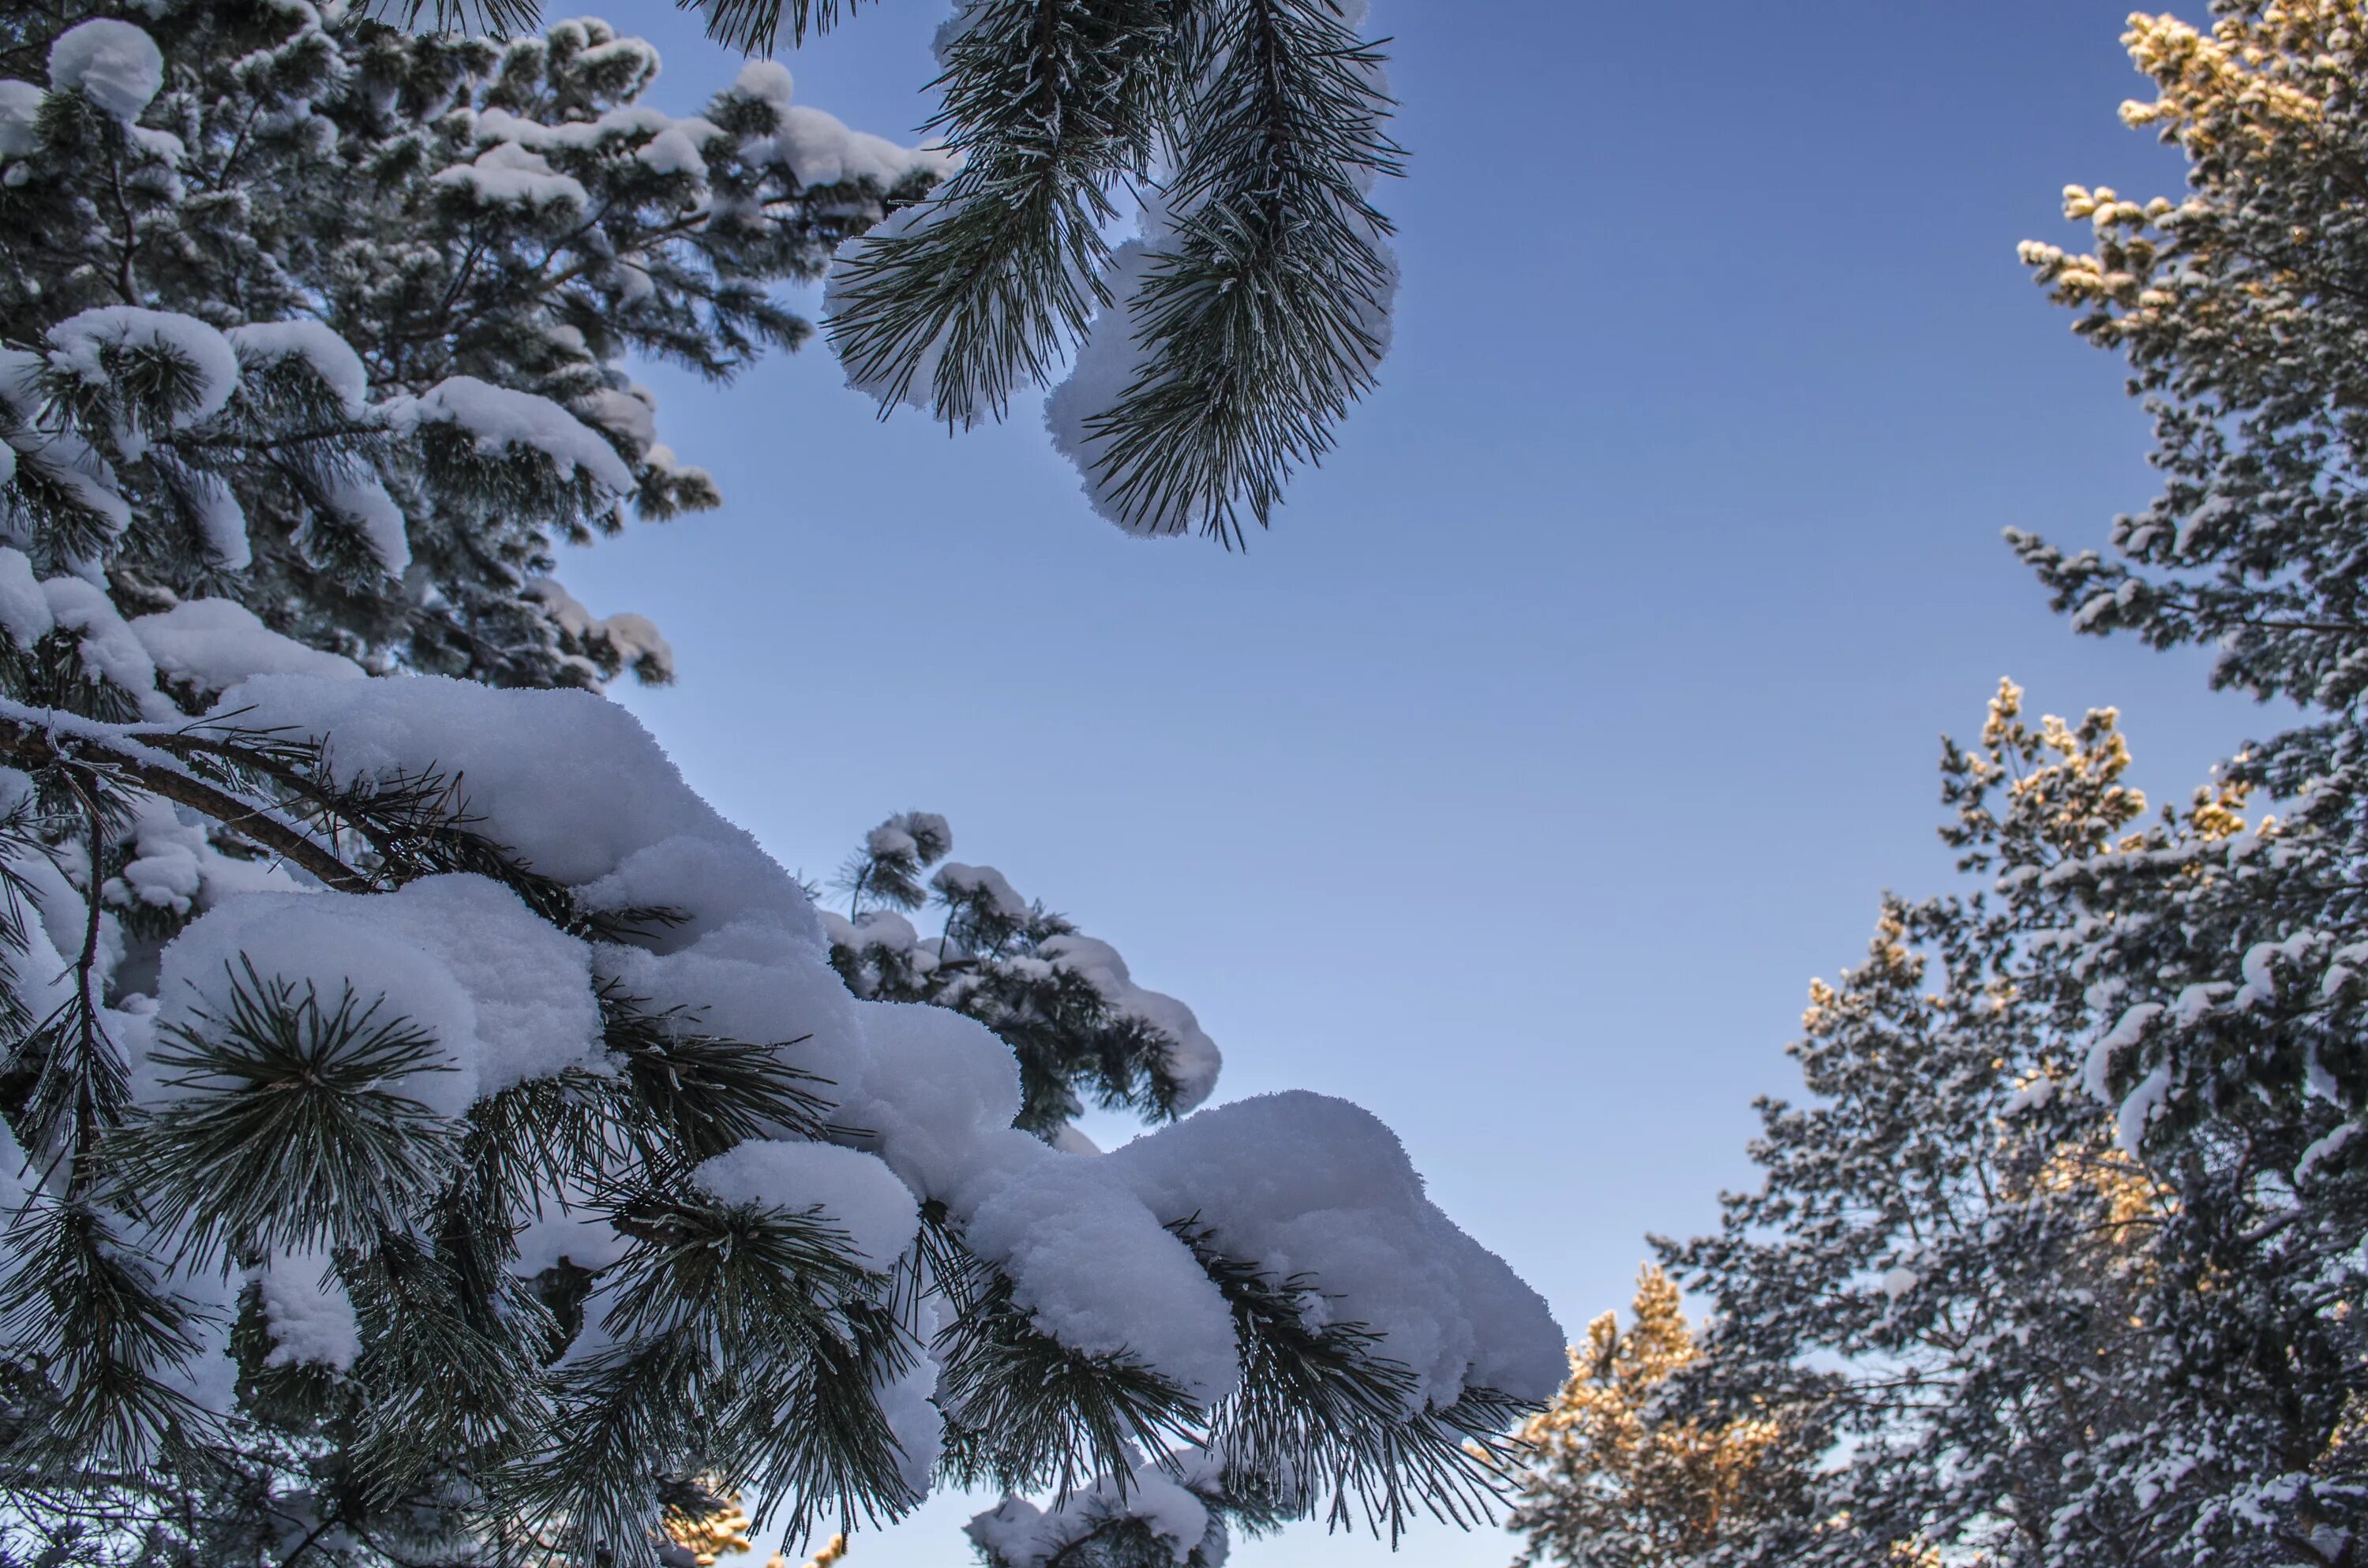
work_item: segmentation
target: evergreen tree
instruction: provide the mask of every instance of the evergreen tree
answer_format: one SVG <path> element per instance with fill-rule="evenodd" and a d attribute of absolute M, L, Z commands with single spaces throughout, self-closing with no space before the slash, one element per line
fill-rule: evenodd
<path fill-rule="evenodd" d="M 2363 1241 L 2368 1241 L 2368 1032 L 2358 929 L 2368 846 L 2359 587 L 2363 504 L 2362 236 L 2368 233 L 2368 14 L 2356 0 L 2224 0 L 2210 31 L 2138 16 L 2126 40 L 2158 96 L 2123 110 L 2185 153 L 2188 196 L 2137 204 L 2108 189 L 2067 188 L 2066 214 L 2092 225 L 2092 255 L 2031 244 L 2024 257 L 2089 339 L 2126 355 L 2155 426 L 2162 495 L 2113 527 L 2112 557 L 2009 536 L 2080 631 L 2214 646 L 2217 684 L 2300 706 L 2301 723 L 2245 748 L 2192 805 L 2144 825 L 2109 714 L 2028 732 L 2008 689 L 1979 750 L 1946 754 L 1952 837 L 1986 892 L 1919 905 L 1891 904 L 1868 966 L 1814 999 L 1801 1060 L 1816 1105 L 1767 1108 L 1763 1191 L 1733 1200 L 1723 1233 L 1670 1252 L 1719 1307 L 1697 1388 L 1784 1392 L 1839 1437 L 1806 1542 L 1771 1533 L 1752 1560 L 1872 1562 L 1893 1551 L 2035 1563 L 2355 1562 L 2368 1514 L 2362 1437 Z"/>
<path fill-rule="evenodd" d="M 850 996 L 808 894 L 689 792 L 631 717 L 586 690 L 499 690 L 439 669 L 531 687 L 595 682 L 647 641 L 526 581 L 552 540 L 610 517 L 620 495 L 659 510 L 701 491 L 642 437 L 611 367 L 629 347 L 711 364 L 795 334 L 760 288 L 880 212 L 914 164 L 786 100 L 785 75 L 756 66 L 698 122 L 667 120 L 629 101 L 655 67 L 645 48 L 586 22 L 508 44 L 410 37 L 300 6 L 155 4 L 125 17 L 12 10 L 0 104 L 6 348 L 0 361 L 0 1548 L 18 1556 L 171 1562 L 648 1562 L 738 1491 L 771 1529 L 898 1515 L 940 1479 L 1133 1501 L 1212 1469 L 1275 1514 L 1463 1506 L 1491 1475 L 1463 1449 L 1552 1390 L 1557 1332 L 1534 1294 L 1432 1208 L 1388 1131 L 1343 1102 L 1280 1095 L 1213 1110 L 1095 1159 L 1043 1143 L 1080 1088 L 1170 1113 L 1190 1102 L 1194 1043 L 1117 965 L 1035 910 L 1006 938 L 1000 881 L 938 869 L 964 943 L 1019 1032 L 1021 959 L 1059 971 L 1041 994 L 1110 1065 L 1099 1080 L 1048 1035 L 1041 1094 L 1005 1044 L 962 1010 Z"/>
<path fill-rule="evenodd" d="M 1762 1102 L 1761 1190 L 1728 1198 L 1721 1233 L 1663 1250 L 1718 1306 L 1704 1360 L 1679 1372 L 1677 1403 L 1762 1398 L 1844 1456 L 1799 1508 L 1731 1541 L 1737 1561 L 1864 1562 L 1930 1549 L 2030 1564 L 2175 1561 L 2203 1502 L 2231 1476 L 2234 1409 L 2215 1405 L 2203 1426 L 2162 1418 L 2171 1388 L 2196 1376 L 2164 1327 L 2173 1300 L 2193 1285 L 2165 1275 L 2163 1230 L 2178 1215 L 2178 1194 L 2084 1085 L 2093 1011 L 2064 971 L 2064 888 L 2165 845 L 2226 841 L 2243 829 L 2241 789 L 2205 791 L 2152 832 L 2133 831 L 2146 802 L 2124 780 L 2130 755 L 2111 711 L 2028 725 L 2016 687 L 2003 683 L 1978 748 L 1944 753 L 1945 794 L 1959 814 L 1947 835 L 1989 890 L 1912 904 L 1887 899 L 1865 965 L 1813 990 L 1795 1055 L 1813 1103 Z"/>
<path fill-rule="evenodd" d="M 938 39 L 943 108 L 929 128 L 961 161 L 941 189 L 854 247 L 834 278 L 831 334 L 854 379 L 891 406 L 909 402 L 956 428 L 1003 416 L 1012 398 L 1070 366 L 1046 410 L 1056 445 L 1079 466 L 1095 508 L 1128 530 L 1166 535 L 1197 527 L 1229 544 L 1242 540 L 1244 514 L 1264 526 L 1292 468 L 1322 458 L 1349 405 L 1370 390 L 1387 342 L 1396 269 L 1371 186 L 1399 167 L 1378 50 L 1359 37 L 1365 0 L 964 0 Z M 721 40 L 758 51 L 834 26 L 857 7 L 836 0 L 689 0 Z M 381 0 L 381 11 L 420 25 L 509 28 L 532 22 L 532 0 Z M 1113 248 L 1108 237 L 1131 194 L 1140 207 L 1141 237 Z"/>
<path fill-rule="evenodd" d="M 1520 1427 L 1520 1490 L 1508 1526 L 1530 1539 L 1518 1562 L 1562 1562 L 1581 1568 L 1651 1568 L 1719 1561 L 1721 1543 L 1797 1514 L 1803 1500 L 1804 1454 L 1797 1432 L 1762 1400 L 1737 1413 L 1677 1415 L 1662 1411 L 1658 1401 L 1673 1374 L 1701 1355 L 1674 1285 L 1661 1269 L 1648 1266 L 1641 1271 L 1626 1333 L 1611 1312 L 1589 1323 L 1586 1344 L 1570 1350 L 1571 1374 L 1554 1403 Z"/>

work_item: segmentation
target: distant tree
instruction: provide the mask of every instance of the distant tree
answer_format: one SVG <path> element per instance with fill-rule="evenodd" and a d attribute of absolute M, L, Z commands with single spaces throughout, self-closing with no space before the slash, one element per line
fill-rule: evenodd
<path fill-rule="evenodd" d="M 1675 1409 L 1663 1403 L 1672 1375 L 1699 1359 L 1701 1351 L 1682 1312 L 1678 1290 L 1661 1269 L 1648 1266 L 1641 1271 L 1626 1332 L 1610 1312 L 1589 1323 L 1586 1343 L 1570 1350 L 1571 1375 L 1552 1405 L 1525 1423 L 1518 1434 L 1526 1458 L 1508 1528 L 1528 1538 L 1520 1563 L 1565 1563 L 1577 1568 L 1665 1568 L 1719 1561 L 1721 1543 L 1798 1513 L 1804 1500 L 1804 1454 L 1799 1437 L 1775 1408 L 1760 1401 L 1736 1411 Z"/>
<path fill-rule="evenodd" d="M 1866 966 L 1814 995 L 1799 1055 L 1812 1102 L 1764 1107 L 1761 1190 L 1730 1199 L 1721 1234 L 1667 1249 L 1672 1266 L 1717 1306 L 1703 1358 L 1674 1380 L 1703 1391 L 1776 1392 L 1827 1424 L 1835 1439 L 1814 1509 L 1748 1546 L 1758 1563 L 1874 1562 L 1886 1552 L 2016 1565 L 2354 1564 L 2368 1529 L 2368 733 L 2361 705 L 2368 686 L 2368 10 L 2356 0 L 2222 0 L 2208 33 L 2165 17 L 2135 16 L 2125 41 L 2157 94 L 2123 111 L 2186 155 L 2188 194 L 2139 204 L 2105 188 L 2067 187 L 2065 210 L 2095 234 L 2092 253 L 2027 244 L 2023 258 L 2090 341 L 2124 354 L 2155 426 L 2161 496 L 2113 525 L 2112 557 L 2009 533 L 2078 631 L 2214 647 L 2215 684 L 2297 705 L 2301 722 L 2244 748 L 2189 805 L 2146 822 L 2111 711 L 2030 730 L 2006 687 L 1979 748 L 1944 753 L 1950 838 L 1980 892 L 1886 909 Z"/>

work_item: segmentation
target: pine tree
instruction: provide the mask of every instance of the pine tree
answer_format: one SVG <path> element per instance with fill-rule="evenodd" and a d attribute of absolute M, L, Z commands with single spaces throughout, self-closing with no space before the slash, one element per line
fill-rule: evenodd
<path fill-rule="evenodd" d="M 1719 1308 L 1703 1361 L 1678 1377 L 1704 1390 L 1776 1390 L 1839 1437 L 1804 1541 L 1770 1534 L 1752 1561 L 1871 1562 L 1889 1551 L 2029 1563 L 2354 1562 L 2368 1514 L 2362 1462 L 2363 1242 L 2368 1242 L 2368 1076 L 2358 933 L 2366 853 L 2358 570 L 2363 527 L 2361 271 L 2368 202 L 2367 11 L 2353 0 L 2227 0 L 2206 33 L 2168 17 L 2135 17 L 2126 42 L 2158 96 L 2123 109 L 2187 155 L 2188 196 L 2137 204 L 2109 189 L 2066 188 L 2066 215 L 2092 225 L 2093 254 L 2026 244 L 2025 259 L 2089 340 L 2125 354 L 2156 427 L 2162 495 L 2113 527 L 2112 557 L 2009 535 L 2080 631 L 2214 646 L 2216 684 L 2299 705 L 2302 722 L 2244 749 L 2189 806 L 2145 824 L 2110 713 L 2029 731 L 2009 687 L 1979 749 L 1945 754 L 1952 838 L 1983 892 L 1888 907 L 1868 965 L 1815 997 L 1800 1055 L 1815 1105 L 1766 1108 L 1763 1191 L 1732 1200 L 1722 1234 L 1670 1249 L 1673 1261 Z"/>
<path fill-rule="evenodd" d="M 2030 726 L 2012 684 L 2002 684 L 1978 748 L 1944 751 L 1944 796 L 1958 812 L 1946 835 L 1989 890 L 1913 903 L 1886 899 L 1866 961 L 1834 985 L 1814 983 L 1796 1056 L 1812 1104 L 1762 1101 L 1761 1190 L 1728 1198 L 1720 1234 L 1663 1248 L 1673 1267 L 1717 1303 L 1702 1361 L 1679 1373 L 1679 1401 L 1765 1399 L 1846 1458 L 1819 1478 L 1809 1503 L 1732 1542 L 1740 1562 L 1860 1562 L 1930 1550 L 2030 1564 L 2175 1561 L 2213 1488 L 2227 1483 L 2234 1410 L 2215 1406 L 2204 1426 L 2161 1419 L 2172 1388 L 2192 1375 L 2164 1322 L 2193 1283 L 2165 1272 L 2164 1233 L 2180 1210 L 2178 1193 L 2089 1088 L 2086 1040 L 2096 1016 L 2079 983 L 2065 975 L 2066 887 L 2121 867 L 2159 844 L 2225 841 L 2243 829 L 2241 789 L 2206 790 L 2153 831 L 2135 831 L 2145 798 L 2124 781 L 2131 756 L 2111 710 Z"/>
<path fill-rule="evenodd" d="M 1095 508 L 1130 531 L 1168 535 L 1196 527 L 1228 544 L 1243 540 L 1244 515 L 1264 527 L 1292 469 L 1323 457 L 1349 405 L 1370 390 L 1387 343 L 1396 270 L 1372 185 L 1400 167 L 1378 50 L 1359 37 L 1364 0 L 965 0 L 938 40 L 943 107 L 929 129 L 961 162 L 934 199 L 897 215 L 851 251 L 834 276 L 831 335 L 854 380 L 891 407 L 909 402 L 956 428 L 1004 416 L 1013 397 L 1070 367 L 1046 407 L 1055 443 L 1080 469 Z M 857 6 L 836 0 L 690 0 L 720 40 L 758 51 L 837 25 Z M 381 0 L 381 11 L 417 25 L 514 28 L 532 23 L 532 0 Z M 1113 248 L 1107 234 L 1126 213 L 1138 206 L 1141 236 Z"/>
<path fill-rule="evenodd" d="M 631 493 L 648 511 L 700 494 L 602 392 L 629 347 L 712 364 L 795 334 L 761 290 L 885 209 L 908 155 L 841 132 L 835 186 L 805 165 L 828 131 L 762 65 L 715 101 L 713 131 L 634 106 L 648 51 L 587 22 L 508 44 L 411 37 L 302 6 L 151 5 L 125 17 L 12 10 L 0 108 L 6 306 L 0 429 L 0 1548 L 17 1556 L 154 1562 L 648 1562 L 736 1491 L 774 1531 L 898 1515 L 940 1479 L 1133 1502 L 1210 1468 L 1278 1515 L 1465 1507 L 1492 1474 L 1463 1450 L 1552 1389 L 1557 1331 L 1536 1296 L 1431 1206 L 1388 1131 L 1342 1101 L 1279 1095 L 1209 1111 L 1098 1159 L 1055 1150 L 1019 1126 L 1031 1080 L 1002 1040 L 961 1010 L 851 996 L 808 893 L 695 797 L 631 718 L 587 690 L 626 654 L 529 568 Z M 1182 1109 L 1194 1043 L 1122 971 L 1034 908 L 998 952 L 999 882 L 939 869 L 1013 1021 L 1022 958 L 1059 971 L 1046 990 L 1139 1106 Z M 1095 1087 L 1052 1043 L 1063 1096 Z"/>
<path fill-rule="evenodd" d="M 1519 1435 L 1525 1461 L 1508 1528 L 1529 1538 L 1519 1563 L 1564 1562 L 1577 1568 L 1652 1568 L 1719 1561 L 1721 1542 L 1797 1515 L 1803 1503 L 1804 1455 L 1798 1433 L 1762 1400 L 1737 1413 L 1668 1413 L 1658 1403 L 1671 1376 L 1701 1355 L 1674 1285 L 1660 1268 L 1641 1269 L 1626 1333 L 1611 1312 L 1589 1323 L 1586 1344 L 1570 1349 L 1571 1376 L 1551 1406 L 1524 1423 Z"/>

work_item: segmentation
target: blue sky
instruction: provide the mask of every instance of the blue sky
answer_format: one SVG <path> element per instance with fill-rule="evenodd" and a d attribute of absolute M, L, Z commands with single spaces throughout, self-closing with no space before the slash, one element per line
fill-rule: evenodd
<path fill-rule="evenodd" d="M 1975 733 L 1998 676 L 2014 674 L 2040 710 L 2122 706 L 2146 786 L 2180 796 L 2266 716 L 2205 689 L 2203 660 L 2070 635 L 1998 538 L 2009 524 L 2087 544 L 2151 496 L 2144 426 L 2113 360 L 2077 342 L 2015 264 L 2018 239 L 2078 237 L 2057 211 L 2066 181 L 2172 192 L 2176 163 L 2113 114 L 2140 87 L 2117 43 L 2126 0 L 1422 5 L 1380 0 L 1411 170 L 1383 195 L 1401 228 L 1404 292 L 1382 387 L 1247 553 L 1125 538 L 1089 515 L 1027 406 L 1005 427 L 954 437 L 912 415 L 880 424 L 818 346 L 714 391 L 655 371 L 665 438 L 722 482 L 727 506 L 571 555 L 563 574 L 589 606 L 654 615 L 679 652 L 678 687 L 625 694 L 700 789 L 792 867 L 825 874 L 873 822 L 907 806 L 948 813 L 961 858 L 989 863 L 1127 954 L 1140 981 L 1187 998 L 1228 1055 L 1221 1098 L 1296 1085 L 1351 1096 L 1395 1125 L 1446 1208 L 1547 1293 L 1569 1330 L 1626 1298 L 1648 1233 L 1707 1228 L 1719 1189 L 1748 1183 L 1752 1095 L 1783 1091 L 1804 986 L 1861 954 L 1880 890 L 1936 891 L 1951 872 L 1935 837 L 1938 734 Z M 863 129 L 903 135 L 925 119 L 936 3 L 900 0 L 790 60 L 800 96 Z M 662 102 L 693 108 L 734 66 L 663 2 L 607 12 L 666 52 Z M 856 1547 L 854 1568 L 962 1563 L 958 1500 Z M 1307 1529 L 1236 1550 L 1246 1568 L 1387 1562 L 1383 1547 Z M 1496 1568 L 1508 1538 L 1424 1531 L 1406 1550 L 1431 1568 Z"/>

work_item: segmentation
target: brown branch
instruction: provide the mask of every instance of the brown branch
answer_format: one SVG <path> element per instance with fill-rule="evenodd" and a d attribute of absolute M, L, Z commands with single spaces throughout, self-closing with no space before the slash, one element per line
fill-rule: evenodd
<path fill-rule="evenodd" d="M 19 718 L 0 715 L 0 753 L 28 767 L 74 764 L 115 772 L 141 789 L 193 809 L 302 867 L 327 886 L 345 892 L 375 892 L 372 881 L 265 807 L 98 737 L 51 730 Z M 95 903 L 98 890 L 90 891 Z"/>

